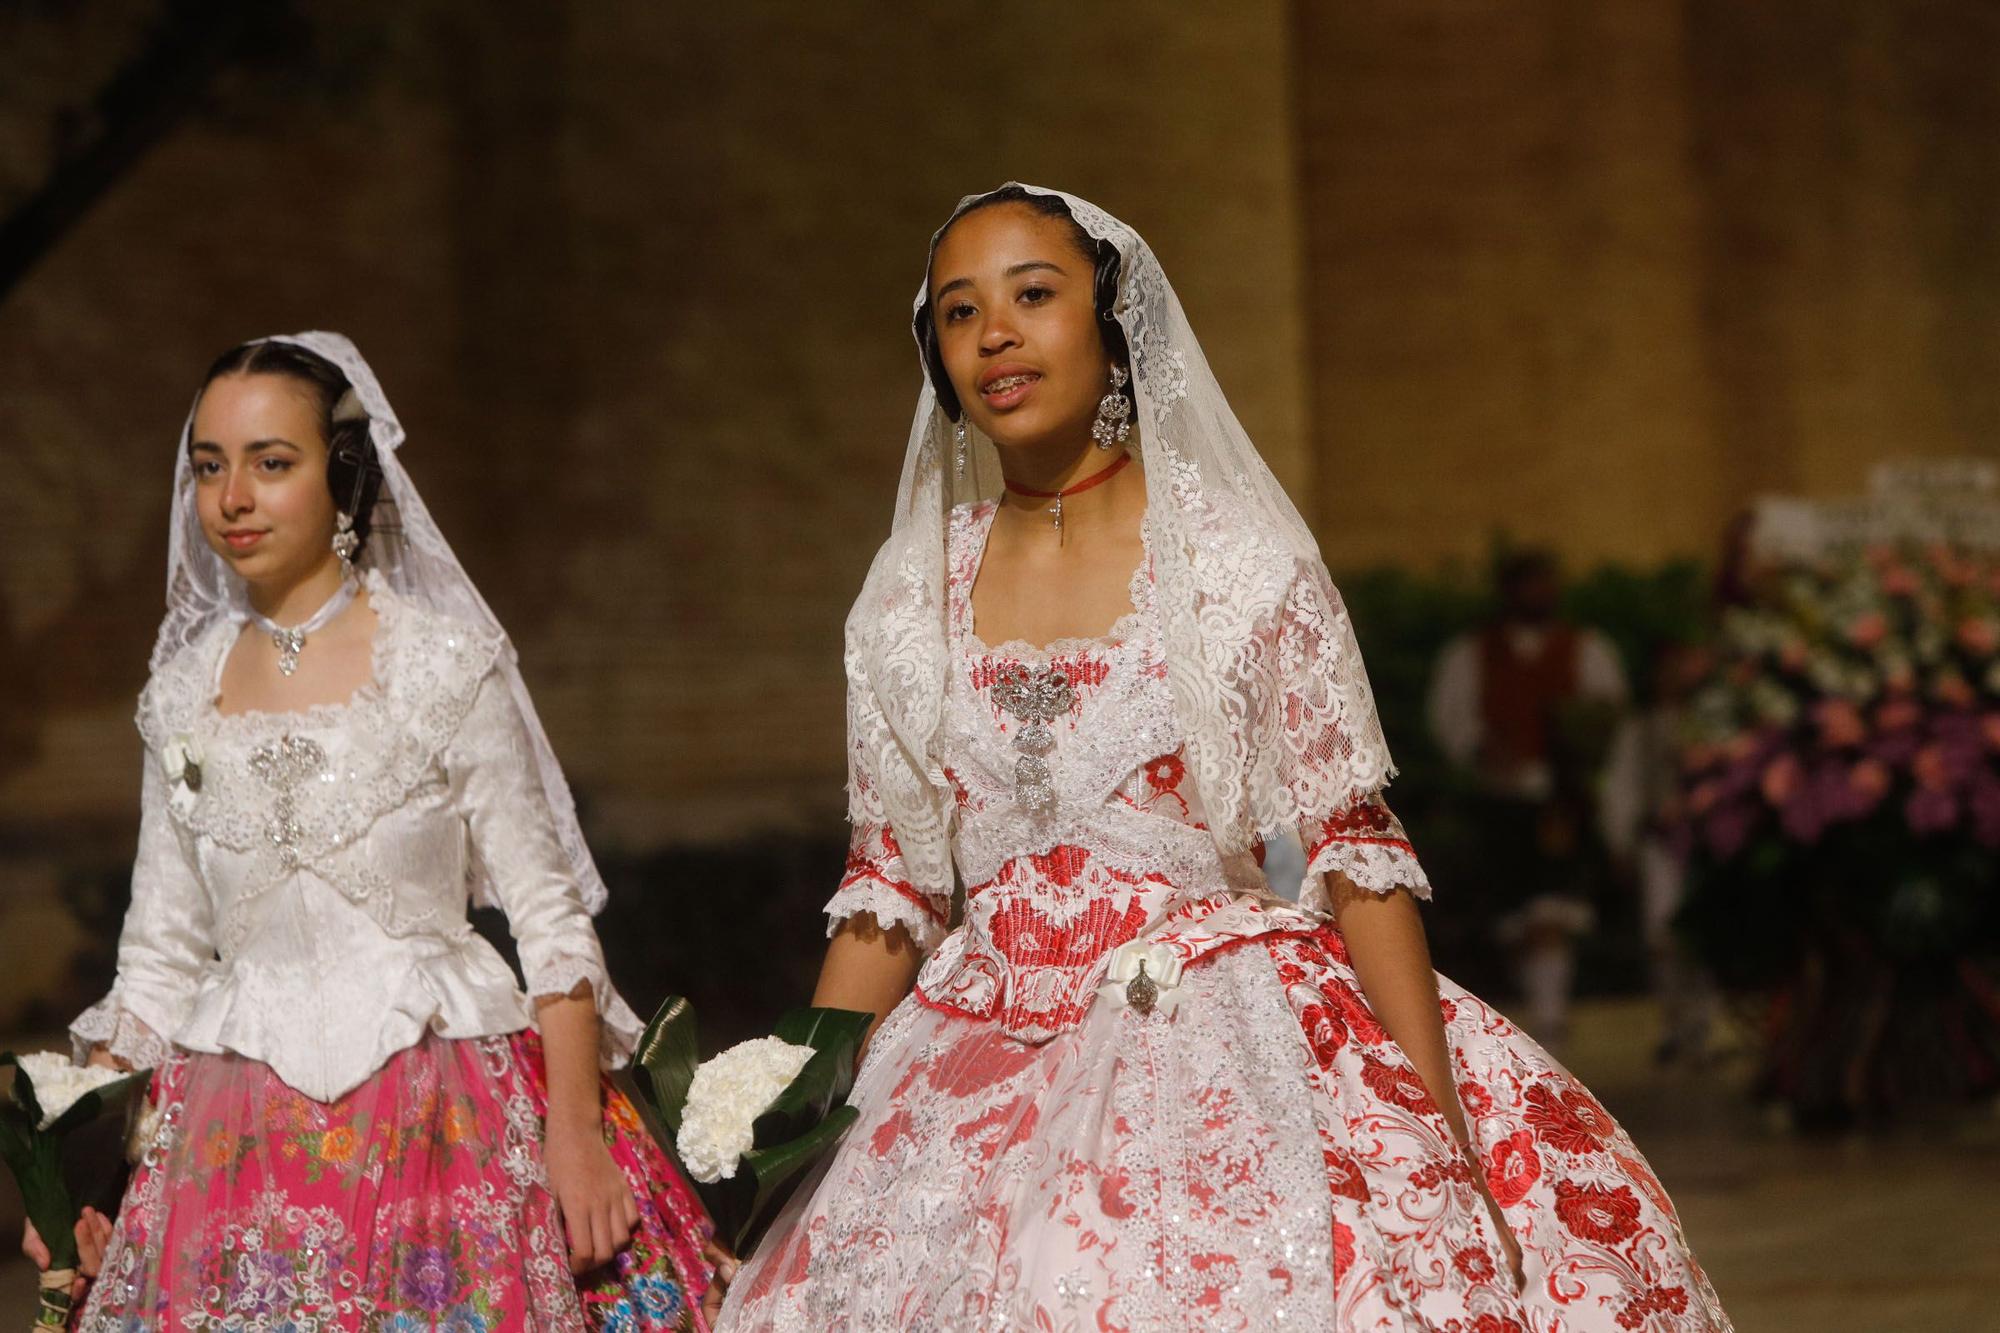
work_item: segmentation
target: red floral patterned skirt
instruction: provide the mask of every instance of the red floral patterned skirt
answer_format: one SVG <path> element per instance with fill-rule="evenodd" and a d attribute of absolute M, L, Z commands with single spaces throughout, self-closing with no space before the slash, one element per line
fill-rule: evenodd
<path fill-rule="evenodd" d="M 1500 1014 L 1441 978 L 1446 1036 L 1482 1173 L 1524 1255 L 1525 1289 L 1515 1290 L 1473 1170 L 1413 1067 L 1368 1008 L 1337 931 L 1323 928 L 1248 938 L 1187 965 L 1172 1016 L 1096 1003 L 1076 1027 L 1038 1045 L 1007 1036 L 996 1022 L 906 1001 L 879 1030 L 851 1100 L 862 1115 L 812 1187 L 801 1191 L 732 1287 L 721 1325 L 738 1330 L 897 1327 L 1064 1330 L 1294 1329 L 1428 1333 L 1717 1333 L 1730 1327 L 1660 1185 L 1628 1138 L 1588 1091 Z"/>
<path fill-rule="evenodd" d="M 87 1330 L 171 1329 L 285 1333 L 361 1330 L 376 1333 L 704 1329 L 697 1307 L 712 1273 L 701 1254 L 711 1223 L 621 1093 L 605 1082 L 605 1140 L 641 1206 L 638 1233 L 612 1266 L 578 1280 L 569 1273 L 565 1233 L 541 1163 L 541 1134 L 547 1099 L 541 1044 L 532 1032 L 464 1041 L 432 1036 L 397 1054 L 363 1086 L 329 1104 L 291 1090 L 263 1063 L 234 1055 L 179 1054 L 155 1074 L 152 1092 L 160 1121 L 122 1203 L 102 1276 L 93 1284 L 78 1325 Z"/>

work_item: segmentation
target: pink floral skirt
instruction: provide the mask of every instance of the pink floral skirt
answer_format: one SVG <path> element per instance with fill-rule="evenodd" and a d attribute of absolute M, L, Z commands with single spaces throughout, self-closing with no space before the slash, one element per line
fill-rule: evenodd
<path fill-rule="evenodd" d="M 546 1185 L 541 1140 L 547 1097 L 541 1045 L 532 1032 L 462 1041 L 430 1036 L 395 1056 L 365 1084 L 333 1103 L 320 1103 L 289 1088 L 263 1063 L 234 1055 L 178 1054 L 155 1074 L 151 1095 L 161 1117 L 119 1211 L 105 1265 L 79 1317 L 83 1330 L 226 1330 L 230 1333 L 417 1332 L 704 1330 L 697 1306 L 712 1274 L 701 1252 L 712 1225 L 623 1095 L 606 1080 L 604 1138 L 640 1205 L 641 1221 L 631 1245 L 603 1270 L 573 1278 L 557 1203 Z"/>
<path fill-rule="evenodd" d="M 862 1115 L 813 1184 L 801 1191 L 732 1286 L 719 1326 L 726 1330 L 898 1328 L 1145 1332 L 1289 1329 L 1379 1333 L 1722 1333 L 1730 1325 L 1687 1243 L 1671 1202 L 1629 1138 L 1585 1088 L 1497 1012 L 1441 977 L 1444 1026 L 1479 1165 L 1460 1151 L 1415 1069 L 1370 1011 L 1336 930 L 1316 929 L 1251 937 L 1188 965 L 1172 1015 L 1094 1003 L 1078 1026 L 1038 1046 L 1007 1036 L 995 1022 L 906 1000 L 879 1029 L 850 1099 Z M 1516 1290 L 1473 1170 L 1478 1169 L 1523 1252 L 1526 1289 Z"/>

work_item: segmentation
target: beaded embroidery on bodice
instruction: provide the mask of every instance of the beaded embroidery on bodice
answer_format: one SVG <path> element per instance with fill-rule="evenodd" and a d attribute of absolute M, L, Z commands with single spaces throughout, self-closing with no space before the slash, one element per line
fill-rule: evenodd
<path fill-rule="evenodd" d="M 918 992 L 935 1005 L 998 1017 L 1009 1034 L 1042 1041 L 1081 1020 L 1106 955 L 1161 917 L 1170 900 L 1226 893 L 1221 863 L 1187 776 L 1153 616 L 1150 552 L 1130 580 L 1133 608 L 1102 637 L 1063 639 L 1038 648 L 1017 641 L 989 647 L 974 632 L 970 595 L 997 507 L 990 503 L 960 509 L 953 514 L 947 597 L 955 668 L 948 683 L 939 757 L 953 799 L 955 859 L 967 888 L 965 925 L 924 968 Z M 1031 781 L 1023 782 L 1024 760 L 1035 760 Z"/>
<path fill-rule="evenodd" d="M 373 575 L 370 579 L 371 606 L 378 618 L 371 676 L 348 701 L 289 712 L 220 713 L 215 706 L 216 682 L 238 629 L 220 624 L 171 667 L 156 674 L 141 701 L 138 722 L 149 749 L 157 752 L 175 736 L 198 737 L 206 753 L 200 795 L 175 811 L 192 847 L 204 840 L 232 860 L 231 873 L 208 876 L 219 910 L 217 945 L 225 961 L 244 940 L 256 900 L 303 868 L 332 886 L 392 935 L 434 933 L 453 940 L 469 936 L 463 884 L 436 885 L 435 901 L 394 890 L 366 846 L 367 831 L 384 815 L 414 802 L 441 801 L 447 787 L 439 757 L 465 717 L 502 645 L 498 639 L 446 618 L 417 613 Z"/>

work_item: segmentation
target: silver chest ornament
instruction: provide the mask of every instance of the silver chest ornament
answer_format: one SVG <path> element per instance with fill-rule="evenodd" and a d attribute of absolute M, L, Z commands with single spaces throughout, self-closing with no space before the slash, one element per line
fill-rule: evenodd
<path fill-rule="evenodd" d="M 259 746 L 250 755 L 249 766 L 255 775 L 274 788 L 276 797 L 272 818 L 267 826 L 266 836 L 286 867 L 295 867 L 299 860 L 298 848 L 305 835 L 297 804 L 297 790 L 300 784 L 318 776 L 326 768 L 327 758 L 321 746 L 309 738 L 286 734 L 278 739 Z"/>
<path fill-rule="evenodd" d="M 1056 795 L 1046 756 L 1054 749 L 1054 738 L 1048 724 L 1072 710 L 1078 696 L 1065 675 L 1052 667 L 1033 667 L 1017 664 L 999 677 L 993 688 L 993 700 L 1020 723 L 1011 745 L 1017 753 L 1015 764 L 1015 798 L 1018 805 L 1031 812 L 1044 815 L 1054 808 Z"/>

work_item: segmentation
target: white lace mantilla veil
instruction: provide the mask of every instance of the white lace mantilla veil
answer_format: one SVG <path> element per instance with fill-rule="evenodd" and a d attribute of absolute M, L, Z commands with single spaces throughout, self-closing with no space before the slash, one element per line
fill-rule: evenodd
<path fill-rule="evenodd" d="M 369 431 L 384 477 L 357 569 L 378 571 L 392 591 L 408 602 L 480 628 L 500 638 L 504 646 L 496 665 L 504 674 L 533 747 L 549 809 L 587 909 L 594 914 L 603 908 L 608 892 L 583 837 L 571 792 L 522 679 L 514 647 L 432 518 L 398 456 L 406 435 L 372 370 L 350 339 L 336 333 L 314 331 L 259 340 L 293 344 L 323 356 L 345 375 L 368 418 Z M 167 608 L 150 661 L 155 673 L 220 621 L 241 617 L 247 605 L 242 582 L 204 540 L 195 501 L 195 482 L 188 451 L 195 409 L 191 407 L 176 454 L 167 580 Z M 485 906 L 496 902 L 482 870 L 474 869 L 473 900 Z"/>
<path fill-rule="evenodd" d="M 1309 530 L 1233 414 L 1152 251 L 1133 229 L 1087 202 L 1055 190 L 1020 187 L 1060 198 L 1089 236 L 1113 244 L 1121 257 L 1116 312 L 1130 351 L 1159 619 L 1175 711 L 1193 776 L 1232 883 L 1255 893 L 1264 885 L 1249 853 L 1262 831 L 1295 829 L 1303 819 L 1325 817 L 1381 790 L 1394 772 L 1350 621 Z M 982 480 L 999 476 L 992 444 L 975 429 L 964 479 L 953 468 L 953 429 L 926 374 L 911 430 L 889 538 L 876 557 L 846 625 L 852 809 L 868 791 L 882 804 L 916 887 L 947 895 L 952 890 L 948 788 L 936 751 L 948 664 L 944 592 L 948 514 L 957 503 L 981 498 Z M 988 196 L 965 198 L 930 243 L 932 254 L 949 223 Z M 915 306 L 920 313 L 928 298 L 929 263 Z"/>

